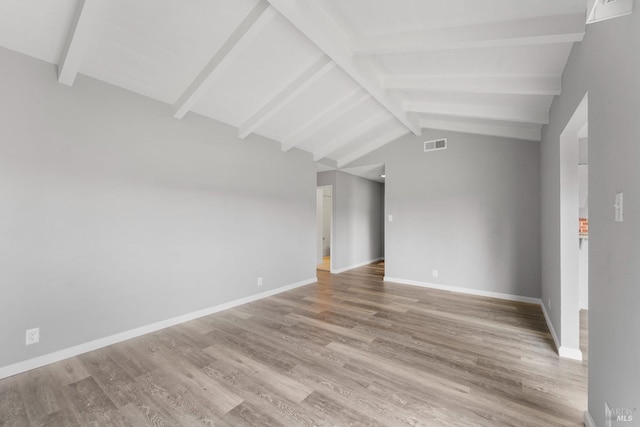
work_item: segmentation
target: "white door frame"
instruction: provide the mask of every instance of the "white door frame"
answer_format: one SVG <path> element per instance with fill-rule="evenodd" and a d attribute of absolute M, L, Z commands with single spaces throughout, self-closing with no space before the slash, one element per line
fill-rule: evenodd
<path fill-rule="evenodd" d="M 334 219 L 334 196 L 333 185 L 321 185 L 316 187 L 318 192 L 320 190 L 328 189 L 331 196 L 330 224 L 330 246 L 330 272 L 333 268 L 334 244 L 334 227 L 333 223 Z M 317 209 L 317 222 L 319 230 L 323 229 L 323 210 Z M 320 230 L 317 237 L 318 239 L 318 245 L 319 251 L 322 256 L 323 253 L 323 244 L 322 240 L 323 234 Z M 322 262 L 323 258 L 321 255 L 320 259 L 320 263 Z M 323 205 L 324 203 L 324 197 L 323 200 Z"/>
<path fill-rule="evenodd" d="M 560 267 L 561 271 L 560 284 L 560 346 L 558 350 L 561 357 L 578 360 L 582 360 L 583 356 L 580 349 L 579 292 L 578 272 L 579 268 L 578 228 L 579 208 L 578 138 L 578 133 L 588 124 L 588 94 L 586 94 L 569 121 L 560 136 Z"/>

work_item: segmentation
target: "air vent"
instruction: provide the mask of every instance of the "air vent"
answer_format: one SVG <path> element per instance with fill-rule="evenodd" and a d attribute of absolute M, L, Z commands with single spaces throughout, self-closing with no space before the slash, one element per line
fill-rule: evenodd
<path fill-rule="evenodd" d="M 427 141 L 424 142 L 424 152 L 439 150 L 442 150 L 447 148 L 447 140 L 448 139 L 444 138 L 443 139 L 439 139 L 435 140 Z"/>

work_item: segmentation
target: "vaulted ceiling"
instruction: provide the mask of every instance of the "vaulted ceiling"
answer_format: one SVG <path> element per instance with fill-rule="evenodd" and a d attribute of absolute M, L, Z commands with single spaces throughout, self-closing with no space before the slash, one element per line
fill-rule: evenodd
<path fill-rule="evenodd" d="M 539 141 L 542 127 L 547 122 L 552 98 L 561 92 L 561 76 L 573 43 L 584 38 L 586 0 L 202 0 L 0 0 L 0 45 L 57 65 L 60 83 L 72 86 L 78 72 L 174 106 L 176 120 L 195 113 L 236 126 L 241 139 L 254 132 L 280 142 L 284 151 L 295 147 L 312 153 L 315 159 L 341 167 L 407 133 L 419 134 L 423 128 L 458 131 Z"/>

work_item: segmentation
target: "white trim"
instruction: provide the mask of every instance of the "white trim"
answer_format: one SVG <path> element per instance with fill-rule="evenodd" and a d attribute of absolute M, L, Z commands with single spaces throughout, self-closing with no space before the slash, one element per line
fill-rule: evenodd
<path fill-rule="evenodd" d="M 557 350 L 560 357 L 579 361 L 583 361 L 583 356 L 581 350 L 568 347 L 560 345 L 560 341 L 557 336 L 556 332 L 544 304 L 541 304 L 542 309 L 545 319 L 546 323 L 551 334 L 555 345 Z"/>
<path fill-rule="evenodd" d="M 562 346 L 558 349 L 559 357 L 578 361 L 582 361 L 583 359 L 582 351 L 579 349 L 563 346 Z"/>
<path fill-rule="evenodd" d="M 339 269 L 331 269 L 330 273 L 335 274 L 339 274 L 355 268 L 361 267 L 367 265 L 384 260 L 384 257 L 380 257 L 378 258 L 372 259 L 362 262 L 355 264 Z"/>
<path fill-rule="evenodd" d="M 584 414 L 584 423 L 585 427 L 597 427 L 597 426 L 590 414 L 589 411 L 585 411 Z"/>
<path fill-rule="evenodd" d="M 613 2 L 606 4 L 604 2 L 595 0 L 588 0 L 586 25 L 624 16 L 633 13 L 633 0 L 621 1 L 612 4 Z"/>
<path fill-rule="evenodd" d="M 2 379 L 56 362 L 88 352 L 120 342 L 182 323 L 268 297 L 277 294 L 317 282 L 317 277 L 309 279 L 225 303 L 147 325 L 98 339 L 61 350 L 0 368 L 0 379 Z"/>
<path fill-rule="evenodd" d="M 538 298 L 514 295 L 468 288 L 430 283 L 404 279 L 389 277 L 385 276 L 382 280 L 396 283 L 422 287 L 466 294 L 489 297 L 513 301 L 529 303 L 541 305 L 541 300 Z"/>
<path fill-rule="evenodd" d="M 560 356 L 569 359 L 582 360 L 582 354 L 579 348 L 580 325 L 579 318 L 579 252 L 576 247 L 574 228 L 578 218 L 578 212 L 571 208 L 574 204 L 579 204 L 579 178 L 578 169 L 573 166 L 578 160 L 578 134 L 588 121 L 588 93 L 586 93 L 567 123 L 560 135 L 560 173 L 558 183 L 560 187 L 560 206 L 558 211 L 560 223 L 559 241 L 560 245 L 560 342 L 564 344 L 569 343 L 577 347 L 561 346 L 558 350 Z"/>
<path fill-rule="evenodd" d="M 559 353 L 560 346 L 560 343 L 554 328 L 547 311 L 545 305 L 541 303 L 541 306 L 544 317 L 548 328 L 550 332 L 554 342 L 555 346 Z"/>

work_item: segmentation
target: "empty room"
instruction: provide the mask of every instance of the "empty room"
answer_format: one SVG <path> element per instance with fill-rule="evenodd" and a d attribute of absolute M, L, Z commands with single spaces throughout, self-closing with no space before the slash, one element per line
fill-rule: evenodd
<path fill-rule="evenodd" d="M 640 148 L 640 17 L 633 0 L 308 0 L 0 0 L 0 426 L 577 426 L 640 426 L 640 261 Z"/>

